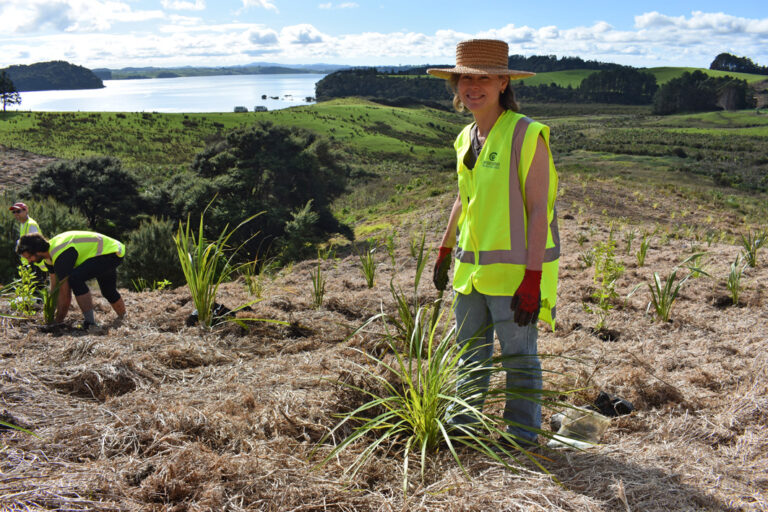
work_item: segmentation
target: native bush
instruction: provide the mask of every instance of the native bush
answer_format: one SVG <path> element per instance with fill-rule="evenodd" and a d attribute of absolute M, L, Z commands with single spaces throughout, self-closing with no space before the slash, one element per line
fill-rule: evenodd
<path fill-rule="evenodd" d="M 86 218 L 90 229 L 112 236 L 119 237 L 125 232 L 136 227 L 144 208 L 144 202 L 140 194 L 138 181 L 132 174 L 122 168 L 120 161 L 113 157 L 91 157 L 72 161 L 59 161 L 50 164 L 32 178 L 28 193 L 34 198 L 57 197 L 63 203 L 72 208 L 80 211 Z"/>
<path fill-rule="evenodd" d="M 184 281 L 184 274 L 178 263 L 178 257 L 173 238 L 176 232 L 173 221 L 162 219 L 151 218 L 143 223 L 128 235 L 126 242 L 126 254 L 123 262 L 119 268 L 121 279 L 124 283 L 140 282 L 149 283 L 160 282 L 167 280 L 171 282 L 173 286 L 180 286 Z"/>
<path fill-rule="evenodd" d="M 332 151 L 327 140 L 310 131 L 261 122 L 255 125 L 230 132 L 223 141 L 209 147 L 195 157 L 190 173 L 172 178 L 168 184 L 172 213 L 176 218 L 197 217 L 201 207 L 214 193 L 218 198 L 217 203 L 209 208 L 205 227 L 207 235 L 215 236 L 236 219 L 259 215 L 233 235 L 231 242 L 237 246 L 243 244 L 243 256 L 251 260 L 267 242 L 288 259 L 293 258 L 293 251 L 298 250 L 306 256 L 314 251 L 312 245 L 338 232 L 352 239 L 352 231 L 335 218 L 330 209 L 331 201 L 345 190 L 347 173 L 343 157 Z M 308 246 L 302 240 L 311 241 Z"/>

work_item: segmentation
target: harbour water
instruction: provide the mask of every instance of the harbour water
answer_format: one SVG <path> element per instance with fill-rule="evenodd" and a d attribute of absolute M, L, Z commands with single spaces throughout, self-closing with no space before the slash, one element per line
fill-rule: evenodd
<path fill-rule="evenodd" d="M 21 92 L 22 103 L 13 107 L 20 111 L 97 111 L 128 112 L 232 112 L 236 106 L 246 107 L 250 111 L 258 106 L 273 110 L 312 103 L 306 99 L 315 97 L 315 84 L 326 75 L 320 74 L 270 74 L 266 75 L 240 75 L 120 80 L 105 80 L 103 89 Z"/>

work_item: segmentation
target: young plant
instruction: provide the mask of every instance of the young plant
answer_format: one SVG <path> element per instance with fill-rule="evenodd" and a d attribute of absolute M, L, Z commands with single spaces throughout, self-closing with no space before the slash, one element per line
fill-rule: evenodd
<path fill-rule="evenodd" d="M 426 264 L 427 260 L 425 253 L 425 242 L 426 236 L 423 232 L 421 238 L 417 245 L 415 257 L 416 261 L 416 268 L 414 280 L 414 294 L 417 295 L 418 293 L 418 286 L 420 282 L 421 277 Z"/>
<path fill-rule="evenodd" d="M 10 301 L 10 307 L 19 314 L 27 317 L 32 316 L 36 313 L 34 309 L 35 299 L 34 295 L 37 288 L 34 272 L 30 265 L 18 265 L 18 271 L 19 277 L 13 284 L 13 297 Z"/>
<path fill-rule="evenodd" d="M 747 264 L 742 264 L 740 254 L 736 257 L 735 261 L 730 264 L 730 269 L 728 279 L 726 285 L 731 297 L 733 306 L 738 304 L 742 289 L 742 285 L 741 281 L 744 269 L 746 268 Z"/>
<path fill-rule="evenodd" d="M 191 229 L 191 223 L 189 216 L 185 225 L 180 222 L 174 240 L 182 269 L 194 304 L 197 310 L 199 323 L 206 328 L 212 328 L 214 319 L 213 309 L 219 286 L 230 278 L 237 268 L 232 263 L 237 251 L 242 245 L 227 256 L 228 242 L 232 235 L 241 227 L 258 215 L 252 216 L 242 222 L 231 231 L 227 224 L 215 240 L 209 242 L 204 235 L 204 216 L 210 203 L 207 208 L 201 213 L 197 236 Z M 241 309 L 250 304 L 245 304 L 236 309 Z"/>
<path fill-rule="evenodd" d="M 340 422 L 318 442 L 315 451 L 331 440 L 334 447 L 317 466 L 322 466 L 359 441 L 365 445 L 344 472 L 352 479 L 377 451 L 384 449 L 400 449 L 402 454 L 402 491 L 407 494 L 411 454 L 417 455 L 420 463 L 422 482 L 428 455 L 436 451 L 442 445 L 446 446 L 461 469 L 468 475 L 459 457 L 458 447 L 463 446 L 484 454 L 510 469 L 509 457 L 516 461 L 513 450 L 530 459 L 546 472 L 535 456 L 517 444 L 516 440 L 499 426 L 498 419 L 471 405 L 481 393 L 477 388 L 459 385 L 460 378 L 470 372 L 486 373 L 505 370 L 502 366 L 488 367 L 460 368 L 462 359 L 470 344 L 455 343 L 455 327 L 438 337 L 436 328 L 420 331 L 418 342 L 422 349 L 410 355 L 402 353 L 397 343 L 390 336 L 387 340 L 395 361 L 381 359 L 365 351 L 358 351 L 371 363 L 358 365 L 360 373 L 376 383 L 381 392 L 349 384 L 347 386 L 367 396 L 369 400 L 352 411 L 342 415 Z M 476 418 L 475 428 L 451 424 L 456 415 L 469 413 Z M 504 395 L 504 390 L 495 390 L 488 394 L 500 401 Z M 342 440 L 336 437 L 352 424 L 352 433 Z M 365 323 L 355 334 L 381 316 L 377 315 Z M 421 307 L 416 314 L 417 318 L 427 315 Z M 382 376 L 376 368 L 386 369 Z"/>
<path fill-rule="evenodd" d="M 672 307 L 679 295 L 680 290 L 685 283 L 691 276 L 690 274 L 680 281 L 676 283 L 677 275 L 677 267 L 669 275 L 666 280 L 662 281 L 657 272 L 653 272 L 653 279 L 648 285 L 651 295 L 651 300 L 648 305 L 647 312 L 653 307 L 657 317 L 664 322 L 669 322 Z"/>
<path fill-rule="evenodd" d="M 644 234 L 641 240 L 639 249 L 636 253 L 637 262 L 639 267 L 643 267 L 645 263 L 646 258 L 651 239 L 648 234 Z"/>
<path fill-rule="evenodd" d="M 397 231 L 398 230 L 394 229 L 386 236 L 386 244 L 385 244 L 388 255 L 389 255 L 393 270 L 396 267 L 396 256 L 395 251 L 396 247 L 395 242 Z"/>
<path fill-rule="evenodd" d="M 636 236 L 636 231 L 630 228 L 625 234 L 624 238 L 625 246 L 625 252 L 627 255 L 631 255 L 632 244 Z"/>
<path fill-rule="evenodd" d="M 46 325 L 50 325 L 54 324 L 60 286 L 62 285 L 59 281 L 52 291 L 46 287 L 41 288 L 41 295 L 43 302 L 42 310 L 44 323 Z"/>
<path fill-rule="evenodd" d="M 169 280 L 165 279 L 158 281 L 154 279 L 151 283 L 142 277 L 138 277 L 137 279 L 131 281 L 132 286 L 136 292 L 151 291 L 161 291 L 167 288 L 172 284 Z"/>
<path fill-rule="evenodd" d="M 579 254 L 579 259 L 581 263 L 584 268 L 590 268 L 594 264 L 595 258 L 595 254 L 593 248 L 583 252 Z"/>
<path fill-rule="evenodd" d="M 310 275 L 312 282 L 313 292 L 312 299 L 313 297 L 312 303 L 314 308 L 318 309 L 322 306 L 324 298 L 326 281 L 325 277 L 322 272 L 320 261 L 319 260 L 315 270 L 310 270 Z"/>
<path fill-rule="evenodd" d="M 746 235 L 740 235 L 740 239 L 746 264 L 753 268 L 757 267 L 757 258 L 758 260 L 757 252 L 766 242 L 768 238 L 768 232 L 750 232 Z"/>
<path fill-rule="evenodd" d="M 369 241 L 367 249 L 359 253 L 358 256 L 361 264 L 361 268 L 368 288 L 373 288 L 375 281 L 376 270 L 378 265 L 375 261 L 375 250 L 376 252 L 375 242 Z"/>
<path fill-rule="evenodd" d="M 618 296 L 616 289 L 616 282 L 623 272 L 624 268 L 616 259 L 614 254 L 615 248 L 615 243 L 612 239 L 607 242 L 602 242 L 597 244 L 594 249 L 594 258 L 595 262 L 594 281 L 596 288 L 592 295 L 596 302 L 595 306 L 584 303 L 584 308 L 589 312 L 596 315 L 598 320 L 595 329 L 599 331 L 605 327 L 606 322 L 609 311 L 614 308 L 611 301 Z"/>

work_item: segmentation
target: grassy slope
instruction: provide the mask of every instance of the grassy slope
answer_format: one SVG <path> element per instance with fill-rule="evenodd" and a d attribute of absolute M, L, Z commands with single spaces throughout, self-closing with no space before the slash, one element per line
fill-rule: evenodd
<path fill-rule="evenodd" d="M 657 82 L 661 85 L 672 79 L 680 76 L 685 72 L 701 71 L 711 76 L 724 76 L 728 75 L 737 78 L 747 80 L 748 83 L 755 83 L 768 80 L 768 76 L 743 73 L 733 73 L 699 68 L 677 67 L 657 67 L 645 69 L 657 77 Z M 564 87 L 568 86 L 577 87 L 585 77 L 595 72 L 594 70 L 569 70 L 554 72 L 540 73 L 533 77 L 524 80 L 524 83 L 531 86 L 543 84 L 549 84 L 553 82 Z"/>

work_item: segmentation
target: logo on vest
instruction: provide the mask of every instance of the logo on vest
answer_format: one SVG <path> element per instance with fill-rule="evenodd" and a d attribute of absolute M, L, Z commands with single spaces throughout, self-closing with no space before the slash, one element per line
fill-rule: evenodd
<path fill-rule="evenodd" d="M 487 157 L 487 159 L 482 161 L 481 165 L 485 168 L 498 169 L 500 164 L 496 160 L 498 156 L 498 152 L 491 152 Z"/>

